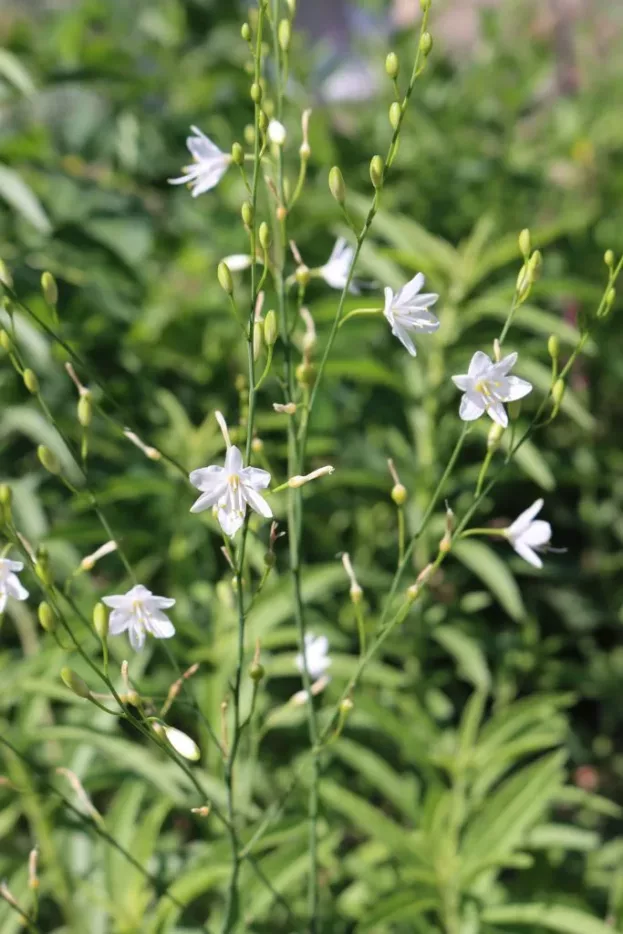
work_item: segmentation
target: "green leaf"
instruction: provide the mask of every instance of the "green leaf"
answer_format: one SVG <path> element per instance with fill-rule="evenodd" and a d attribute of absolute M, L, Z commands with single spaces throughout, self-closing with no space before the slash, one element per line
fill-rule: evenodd
<path fill-rule="evenodd" d="M 365 919 L 356 927 L 358 932 L 368 931 L 380 924 L 385 923 L 403 921 L 408 921 L 425 912 L 435 910 L 438 906 L 438 900 L 434 898 L 421 898 L 416 895 L 416 887 L 414 887 L 405 891 L 399 891 L 378 899 L 373 909 L 366 912 Z"/>
<path fill-rule="evenodd" d="M 570 417 L 581 428 L 586 431 L 592 430 L 595 426 L 595 420 L 573 391 L 567 386 L 561 405 L 561 411 Z M 551 374 L 550 369 L 530 358 L 526 358 L 521 360 L 521 376 L 533 383 L 534 387 L 544 394 L 548 393 L 551 383 Z"/>
<path fill-rule="evenodd" d="M 343 736 L 332 747 L 333 755 L 340 759 L 357 772 L 363 779 L 369 783 L 411 821 L 415 821 L 417 814 L 417 789 L 413 776 L 399 774 L 379 755 L 371 749 Z"/>
<path fill-rule="evenodd" d="M 461 540 L 453 548 L 453 553 L 463 564 L 482 580 L 510 616 L 518 621 L 524 618 L 526 613 L 518 586 L 506 563 L 495 553 L 491 547 L 479 541 Z M 505 541 L 504 546 L 509 547 Z"/>
<path fill-rule="evenodd" d="M 0 48 L 0 75 L 4 78 L 25 96 L 30 96 L 35 92 L 36 88 L 33 80 L 29 72 L 20 60 L 12 53 L 7 49 Z"/>
<path fill-rule="evenodd" d="M 52 226 L 39 200 L 30 187 L 26 184 L 18 173 L 5 165 L 0 165 L 0 198 L 4 199 L 10 206 L 41 233 L 46 235 L 51 232 Z"/>
<path fill-rule="evenodd" d="M 600 845 L 601 839 L 598 833 L 569 825 L 551 823 L 538 826 L 533 829 L 526 838 L 525 846 L 530 849 L 545 849 L 554 848 L 582 852 L 589 852 L 597 849 Z"/>
<path fill-rule="evenodd" d="M 533 442 L 528 439 L 518 449 L 512 457 L 522 470 L 544 490 L 550 491 L 556 488 L 556 479 L 545 459 Z M 502 436 L 501 445 L 506 452 L 510 449 L 510 434 L 506 431 Z"/>
<path fill-rule="evenodd" d="M 553 905 L 546 903 L 535 903 L 524 905 L 507 905 L 486 909 L 481 918 L 488 924 L 514 925 L 528 925 L 562 934 L 616 934 L 612 926 L 578 909 L 559 905 Z"/>
<path fill-rule="evenodd" d="M 484 691 L 488 691 L 491 683 L 491 676 L 484 653 L 476 640 L 469 636 L 456 626 L 442 626 L 433 630 L 432 637 L 455 658 L 458 667 L 457 674 L 475 687 Z"/>

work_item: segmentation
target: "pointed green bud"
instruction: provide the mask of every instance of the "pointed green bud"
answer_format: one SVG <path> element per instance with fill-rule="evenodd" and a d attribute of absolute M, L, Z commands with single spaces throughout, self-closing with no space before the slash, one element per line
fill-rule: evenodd
<path fill-rule="evenodd" d="M 520 232 L 518 240 L 520 251 L 527 263 L 530 256 L 531 248 L 531 240 L 530 231 L 526 228 Z"/>
<path fill-rule="evenodd" d="M 68 667 L 64 667 L 61 671 L 61 679 L 70 690 L 79 697 L 85 699 L 89 699 L 91 695 L 90 689 L 84 680 Z"/>
<path fill-rule="evenodd" d="M 240 143 L 236 142 L 232 145 L 231 155 L 232 157 L 232 161 L 235 165 L 242 166 L 244 163 L 244 152 L 242 147 Z"/>
<path fill-rule="evenodd" d="M 548 352 L 552 360 L 557 360 L 559 355 L 559 341 L 556 335 L 550 335 L 547 346 L 548 348 Z"/>
<path fill-rule="evenodd" d="M 87 391 L 80 396 L 77 407 L 78 421 L 82 427 L 86 428 L 90 425 L 92 417 L 92 400 L 91 393 Z"/>
<path fill-rule="evenodd" d="M 610 288 L 606 296 L 606 313 L 609 312 L 615 300 L 616 296 L 616 291 L 614 288 Z"/>
<path fill-rule="evenodd" d="M 402 506 L 406 502 L 407 498 L 407 491 L 404 485 L 400 483 L 396 483 L 393 487 L 391 491 L 391 497 L 394 503 L 398 506 Z"/>
<path fill-rule="evenodd" d="M 380 155 L 376 155 L 371 159 L 370 166 L 370 175 L 373 186 L 377 189 L 382 186 L 383 178 L 383 170 L 384 168 L 383 161 Z"/>
<path fill-rule="evenodd" d="M 539 250 L 535 250 L 530 258 L 528 265 L 528 270 L 531 280 L 534 281 L 538 277 L 542 264 L 542 255 Z"/>
<path fill-rule="evenodd" d="M 554 403 L 556 407 L 560 406 L 565 392 L 565 383 L 562 378 L 557 379 L 552 388 L 552 396 Z"/>
<path fill-rule="evenodd" d="M 252 680 L 257 684 L 264 678 L 265 674 L 265 670 L 263 666 L 260 662 L 253 662 L 249 669 L 249 675 Z"/>
<path fill-rule="evenodd" d="M 35 572 L 37 576 L 45 585 L 49 587 L 53 586 L 53 577 L 51 572 L 48 552 L 46 547 L 42 545 L 37 550 L 36 557 Z"/>
<path fill-rule="evenodd" d="M 249 201 L 245 201 L 242 205 L 241 210 L 241 216 L 244 223 L 246 227 L 251 227 L 253 223 L 253 207 Z"/>
<path fill-rule="evenodd" d="M 331 193 L 336 201 L 340 204 L 344 204 L 346 196 L 346 189 L 343 177 L 339 167 L 335 166 L 331 168 L 329 175 L 329 186 Z"/>
<path fill-rule="evenodd" d="M 614 254 L 612 250 L 608 249 L 604 255 L 604 261 L 606 265 L 610 268 L 614 265 Z"/>
<path fill-rule="evenodd" d="M 218 264 L 217 272 L 217 276 L 219 283 L 222 288 L 228 295 L 233 295 L 234 287 L 232 276 L 228 266 L 224 261 Z"/>
<path fill-rule="evenodd" d="M 397 100 L 390 105 L 389 111 L 389 121 L 392 129 L 396 130 L 400 123 L 401 118 L 402 114 L 402 109 L 400 104 Z"/>
<path fill-rule="evenodd" d="M 103 642 L 107 639 L 109 628 L 109 613 L 107 608 L 103 603 L 99 602 L 95 606 L 93 612 L 93 625 L 96 633 L 101 642 Z"/>
<path fill-rule="evenodd" d="M 504 429 L 500 424 L 493 423 L 489 431 L 487 441 L 487 446 L 488 450 L 495 450 L 499 445 Z"/>
<path fill-rule="evenodd" d="M 245 141 L 248 146 L 253 146 L 255 138 L 255 128 L 251 123 L 245 126 L 243 135 Z"/>
<path fill-rule="evenodd" d="M 251 85 L 250 92 L 250 96 L 252 101 L 257 104 L 261 101 L 262 97 L 262 89 L 260 83 L 255 82 Z"/>
<path fill-rule="evenodd" d="M 49 448 L 44 445 L 39 445 L 37 449 L 37 453 L 39 460 L 44 468 L 53 475 L 57 475 L 60 473 L 61 467 L 59 459 Z"/>
<path fill-rule="evenodd" d="M 275 311 L 272 309 L 267 312 L 264 322 L 264 339 L 267 346 L 272 347 L 276 342 L 278 330 L 277 325 L 277 319 Z"/>
<path fill-rule="evenodd" d="M 431 34 L 428 32 L 424 32 L 420 39 L 419 46 L 420 50 L 424 56 L 428 56 L 432 50 L 433 44 L 433 40 Z"/>
<path fill-rule="evenodd" d="M 4 483 L 0 485 L 0 505 L 10 507 L 12 502 L 12 489 L 8 484 Z"/>
<path fill-rule="evenodd" d="M 267 251 L 269 249 L 271 241 L 270 230 L 266 222 L 261 222 L 259 229 L 258 236 L 260 244 L 263 250 Z"/>
<path fill-rule="evenodd" d="M 306 265 L 302 264 L 303 265 L 299 265 L 295 271 L 295 277 L 297 284 L 303 288 L 307 286 L 310 280 L 310 270 Z"/>
<path fill-rule="evenodd" d="M 44 601 L 39 604 L 38 611 L 38 616 L 39 622 L 44 631 L 51 633 L 56 629 L 56 618 L 51 606 L 46 602 Z"/>
<path fill-rule="evenodd" d="M 245 22 L 241 28 L 241 36 L 246 42 L 250 41 L 252 36 L 251 29 L 249 23 Z"/>
<path fill-rule="evenodd" d="M 261 131 L 265 133 L 268 128 L 269 124 L 269 118 L 268 114 L 265 110 L 261 110 L 259 114 L 258 121 L 259 126 Z"/>
<path fill-rule="evenodd" d="M 35 373 L 30 369 L 26 369 L 23 374 L 23 380 L 24 384 L 28 391 L 32 394 L 37 394 L 39 390 L 39 382 L 37 377 Z"/>
<path fill-rule="evenodd" d="M 295 373 L 296 378 L 298 383 L 303 386 L 309 388 L 313 385 L 315 379 L 316 371 L 314 365 L 308 362 L 303 362 L 297 366 Z"/>
<path fill-rule="evenodd" d="M 399 73 L 399 62 L 396 53 L 391 52 L 386 56 L 385 69 L 387 74 L 390 79 L 395 80 Z"/>
<path fill-rule="evenodd" d="M 287 52 L 290 46 L 291 38 L 291 25 L 288 19 L 282 19 L 279 24 L 278 29 L 278 39 L 281 50 Z"/>
<path fill-rule="evenodd" d="M 56 306 L 58 299 L 58 288 L 53 275 L 50 272 L 46 271 L 42 274 L 41 281 L 41 286 L 44 298 L 48 305 L 52 306 Z"/>
<path fill-rule="evenodd" d="M 0 332 L 0 345 L 6 352 L 10 352 L 12 349 L 12 342 L 10 336 L 6 330 L 2 329 Z"/>
<path fill-rule="evenodd" d="M 11 274 L 5 263 L 0 259 L 0 283 L 5 285 L 9 288 L 13 289 L 13 279 Z"/>

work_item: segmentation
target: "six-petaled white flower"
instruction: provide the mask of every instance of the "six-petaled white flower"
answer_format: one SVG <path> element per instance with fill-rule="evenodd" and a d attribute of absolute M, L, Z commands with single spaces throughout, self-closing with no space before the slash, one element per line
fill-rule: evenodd
<path fill-rule="evenodd" d="M 190 482 L 203 493 L 191 508 L 191 512 L 196 513 L 216 506 L 218 520 L 224 533 L 229 536 L 233 536 L 243 524 L 248 504 L 254 511 L 267 518 L 272 518 L 272 509 L 258 491 L 267 488 L 270 483 L 270 475 L 267 471 L 253 467 L 243 467 L 242 455 L 236 446 L 229 446 L 227 452 L 224 467 L 214 465 L 192 471 L 190 475 Z"/>
<path fill-rule="evenodd" d="M 29 593 L 21 584 L 17 576 L 18 572 L 22 571 L 24 566 L 22 562 L 12 560 L 5 558 L 0 558 L 0 614 L 4 611 L 9 596 L 19 601 L 23 601 L 28 598 Z"/>
<path fill-rule="evenodd" d="M 392 333 L 397 337 L 412 356 L 416 356 L 416 349 L 411 336 L 408 332 L 432 333 L 438 329 L 440 324 L 438 319 L 429 309 L 437 300 L 439 296 L 435 293 L 420 293 L 425 281 L 423 273 L 418 273 L 395 294 L 389 286 L 384 289 L 385 299 L 384 314 L 391 327 Z"/>
<path fill-rule="evenodd" d="M 193 125 L 191 129 L 194 135 L 187 138 L 187 146 L 195 163 L 183 167 L 183 175 L 179 177 L 168 180 L 170 184 L 189 184 L 193 198 L 210 190 L 216 186 L 227 170 L 231 162 L 231 155 L 224 153 L 200 130 Z"/>
<path fill-rule="evenodd" d="M 302 673 L 306 665 L 309 676 L 314 680 L 320 678 L 330 666 L 332 662 L 328 652 L 329 645 L 327 637 L 323 635 L 317 636 L 310 632 L 305 634 L 305 665 L 304 663 L 303 654 L 299 653 L 296 658 L 296 663 L 298 670 Z"/>
<path fill-rule="evenodd" d="M 343 289 L 346 285 L 354 256 L 354 248 L 348 244 L 345 239 L 340 237 L 336 242 L 327 263 L 319 269 L 319 274 L 330 287 L 337 289 Z M 352 282 L 348 290 L 354 293 L 358 291 Z"/>
<path fill-rule="evenodd" d="M 552 532 L 550 523 L 543 520 L 535 520 L 535 516 L 539 513 L 544 503 L 543 499 L 538 499 L 515 520 L 505 531 L 507 537 L 514 550 L 526 561 L 535 567 L 542 568 L 543 564 L 541 559 L 534 549 L 542 549 L 549 543 Z"/>
<path fill-rule="evenodd" d="M 456 386 L 464 392 L 460 404 L 459 415 L 463 421 L 473 421 L 486 412 L 494 422 L 506 428 L 508 419 L 503 403 L 521 399 L 532 390 L 532 385 L 527 381 L 509 374 L 517 359 L 517 353 L 511 353 L 495 364 L 485 352 L 477 351 L 472 357 L 467 374 L 451 377 Z"/>
<path fill-rule="evenodd" d="M 175 628 L 163 610 L 171 608 L 175 603 L 174 599 L 157 596 L 142 585 L 136 585 L 124 595 L 114 595 L 102 598 L 102 602 L 112 609 L 109 621 L 109 634 L 116 635 L 128 631 L 131 645 L 136 650 L 140 650 L 144 644 L 147 632 L 157 638 L 171 638 L 175 633 Z"/>

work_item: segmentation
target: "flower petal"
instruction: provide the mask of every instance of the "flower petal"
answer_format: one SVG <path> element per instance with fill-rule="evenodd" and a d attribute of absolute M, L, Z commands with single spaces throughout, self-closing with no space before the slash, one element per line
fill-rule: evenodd
<path fill-rule="evenodd" d="M 225 463 L 225 471 L 229 476 L 236 475 L 240 475 L 243 468 L 243 459 L 239 448 L 234 445 L 228 448 Z"/>
<path fill-rule="evenodd" d="M 20 561 L 16 561 L 9 559 L 5 558 L 0 560 L 0 568 L 3 567 L 9 571 L 14 572 L 21 572 L 24 568 L 24 563 Z"/>
<path fill-rule="evenodd" d="M 186 143 L 187 147 L 193 156 L 198 162 L 219 155 L 223 155 L 222 151 L 196 126 L 191 126 L 191 130 L 196 135 L 187 137 Z"/>
<path fill-rule="evenodd" d="M 396 323 L 392 326 L 392 332 L 400 341 L 410 354 L 411 356 L 415 357 L 417 353 L 416 348 L 410 336 L 405 328 Z"/>
<path fill-rule="evenodd" d="M 505 378 L 509 388 L 504 400 L 508 402 L 523 398 L 532 391 L 533 387 L 531 383 L 516 376 L 512 375 Z"/>
<path fill-rule="evenodd" d="M 212 189 L 216 186 L 228 169 L 229 163 L 226 159 L 219 159 L 219 161 L 210 164 L 206 163 L 202 163 L 201 171 L 198 175 L 197 180 L 192 189 L 192 196 L 196 197 Z"/>
<path fill-rule="evenodd" d="M 27 599 L 29 595 L 29 593 L 22 585 L 16 575 L 11 573 L 7 578 L 5 584 L 5 588 L 8 595 L 19 601 L 23 601 Z"/>
<path fill-rule="evenodd" d="M 226 480 L 225 469 L 217 465 L 212 465 L 207 467 L 194 470 L 189 474 L 189 478 L 192 485 L 204 492 L 210 492 L 219 481 Z"/>
<path fill-rule="evenodd" d="M 246 501 L 251 507 L 255 511 L 266 518 L 272 518 L 273 514 L 271 508 L 264 498 L 256 491 L 252 487 L 245 485 L 242 490 L 243 496 Z"/>
<path fill-rule="evenodd" d="M 249 485 L 255 489 L 266 489 L 270 484 L 271 480 L 271 476 L 269 472 L 260 468 L 252 467 L 247 467 L 242 470 L 240 476 L 245 485 Z"/>
<path fill-rule="evenodd" d="M 550 523 L 544 520 L 537 520 L 530 523 L 528 527 L 520 536 L 520 541 L 525 544 L 533 548 L 542 546 L 548 543 L 551 539 L 552 531 Z"/>
<path fill-rule="evenodd" d="M 505 429 L 508 424 L 508 417 L 503 404 L 498 401 L 492 401 L 487 407 L 487 413 L 493 421 Z"/>
<path fill-rule="evenodd" d="M 136 623 L 129 628 L 129 637 L 132 648 L 136 651 L 140 651 L 143 647 L 145 640 L 145 631 L 141 623 Z"/>
<path fill-rule="evenodd" d="M 244 514 L 237 511 L 229 510 L 220 505 L 217 515 L 219 523 L 224 533 L 230 537 L 233 537 L 243 524 L 244 520 Z"/>
<path fill-rule="evenodd" d="M 540 497 L 529 507 L 520 514 L 507 530 L 507 534 L 511 539 L 521 536 L 544 505 L 544 500 Z"/>
<path fill-rule="evenodd" d="M 204 493 L 194 502 L 190 509 L 190 513 L 197 514 L 210 508 L 216 504 L 228 487 L 224 483 L 222 486 L 217 488 L 214 492 Z"/>
<path fill-rule="evenodd" d="M 494 369 L 501 375 L 506 375 L 510 371 L 517 361 L 518 357 L 518 353 L 514 352 L 507 355 L 494 365 Z"/>
<path fill-rule="evenodd" d="M 132 626 L 135 618 L 133 613 L 120 609 L 116 609 L 110 614 L 109 623 L 109 635 L 117 635 L 122 633 Z"/>
<path fill-rule="evenodd" d="M 468 375 L 473 378 L 476 378 L 483 374 L 488 368 L 492 366 L 492 362 L 489 356 L 485 353 L 481 351 L 476 351 L 471 359 L 468 370 Z"/>
<path fill-rule="evenodd" d="M 395 304 L 400 305 L 407 303 L 416 295 L 420 292 L 425 282 L 425 278 L 423 273 L 419 272 L 396 293 Z"/>
<path fill-rule="evenodd" d="M 118 609 L 129 603 L 126 595 L 112 595 L 110 596 L 102 597 L 100 601 L 107 606 L 113 609 Z"/>
<path fill-rule="evenodd" d="M 153 613 L 146 618 L 145 623 L 147 630 L 156 638 L 171 638 L 175 633 L 175 627 L 165 614 Z"/>
<path fill-rule="evenodd" d="M 154 607 L 158 610 L 163 609 L 168 609 L 174 606 L 177 601 L 173 598 L 168 598 L 160 596 L 153 596 L 151 602 Z"/>
<path fill-rule="evenodd" d="M 472 378 L 466 374 L 461 375 L 456 375 L 451 377 L 452 380 L 457 387 L 462 391 L 467 391 L 473 382 Z"/>
<path fill-rule="evenodd" d="M 4 612 L 7 602 L 7 595 L 6 590 L 0 589 L 0 614 Z"/>
<path fill-rule="evenodd" d="M 394 297 L 394 293 L 390 287 L 385 287 L 384 292 L 384 308 L 383 313 L 387 320 L 392 324 L 394 323 L 393 309 Z"/>
<path fill-rule="evenodd" d="M 466 392 L 461 399 L 459 411 L 460 418 L 465 421 L 472 421 L 477 419 L 484 413 L 486 406 L 484 401 L 480 395 L 472 392 Z"/>
<path fill-rule="evenodd" d="M 527 562 L 533 566 L 540 569 L 543 565 L 541 558 L 526 544 L 522 541 L 518 541 L 513 544 L 514 550 Z"/>

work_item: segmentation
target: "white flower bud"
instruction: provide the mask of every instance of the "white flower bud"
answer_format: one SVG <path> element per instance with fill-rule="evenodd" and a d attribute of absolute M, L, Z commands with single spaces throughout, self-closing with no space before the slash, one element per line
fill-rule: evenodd
<path fill-rule="evenodd" d="M 201 754 L 198 746 L 189 736 L 180 730 L 169 726 L 163 726 L 164 733 L 169 743 L 179 755 L 188 760 L 195 761 L 199 759 Z"/>

